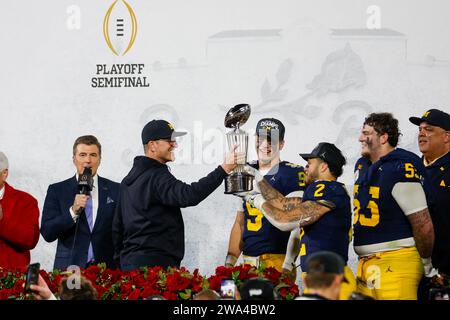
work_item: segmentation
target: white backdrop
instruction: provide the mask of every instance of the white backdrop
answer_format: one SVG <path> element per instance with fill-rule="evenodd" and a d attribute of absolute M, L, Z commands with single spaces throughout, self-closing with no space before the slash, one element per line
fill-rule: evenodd
<path fill-rule="evenodd" d="M 353 165 L 358 156 L 358 131 L 365 116 L 372 111 L 392 111 L 399 120 L 402 132 L 401 146 L 416 152 L 416 128 L 406 120 L 411 115 L 419 115 L 433 105 L 449 111 L 450 99 L 450 51 L 448 15 L 450 4 L 447 0 L 372 0 L 277 0 L 214 0 L 127 0 L 137 19 L 135 43 L 124 56 L 115 56 L 108 46 L 102 30 L 104 18 L 114 0 L 0 1 L 0 62 L 0 149 L 10 158 L 10 184 L 34 195 L 42 208 L 48 184 L 73 176 L 74 169 L 71 159 L 71 148 L 76 137 L 86 134 L 95 134 L 103 145 L 103 157 L 99 174 L 119 182 L 130 169 L 133 157 L 143 153 L 139 135 L 144 124 L 154 118 L 164 118 L 173 122 L 176 127 L 191 132 L 180 143 L 180 158 L 170 166 L 176 176 L 185 181 L 194 181 L 206 174 L 221 161 L 225 147 L 223 120 L 226 110 L 237 103 L 250 103 L 253 109 L 249 123 L 242 128 L 253 131 L 258 118 L 275 116 L 283 121 L 287 129 L 283 159 L 303 164 L 297 153 L 311 150 L 319 141 L 331 141 L 343 149 L 349 161 L 342 179 L 351 189 Z M 182 264 L 190 269 L 199 268 L 203 274 L 211 274 L 224 260 L 238 202 L 233 197 L 224 195 L 222 186 L 197 207 L 183 209 L 186 228 L 186 254 Z M 143 88 L 91 88 L 91 78 L 96 76 L 96 64 L 111 64 L 144 63 L 143 75 L 151 85 Z M 52 268 L 56 242 L 50 244 L 41 239 L 32 253 L 32 260 L 41 262 L 46 269 Z M 113 11 L 111 18 L 127 9 L 120 0 Z M 112 44 L 123 51 L 127 43 L 114 38 Z M 367 30 L 368 25 L 381 26 L 378 30 Z M 352 266 L 355 258 L 351 247 Z"/>

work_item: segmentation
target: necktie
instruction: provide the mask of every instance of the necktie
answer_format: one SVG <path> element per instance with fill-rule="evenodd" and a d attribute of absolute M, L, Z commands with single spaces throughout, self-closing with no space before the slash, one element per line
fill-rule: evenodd
<path fill-rule="evenodd" d="M 89 197 L 89 198 L 86 205 L 85 212 L 87 221 L 91 232 L 92 232 L 94 222 L 93 221 L 93 206 L 92 197 Z M 88 254 L 87 259 L 87 263 L 91 262 L 92 261 L 94 257 L 92 245 L 92 242 L 89 242 Z"/>

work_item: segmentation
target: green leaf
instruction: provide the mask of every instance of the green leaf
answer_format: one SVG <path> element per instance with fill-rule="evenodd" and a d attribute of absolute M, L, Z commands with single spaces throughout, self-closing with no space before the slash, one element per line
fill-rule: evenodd
<path fill-rule="evenodd" d="M 186 289 L 185 292 L 179 292 L 179 296 L 184 300 L 189 300 L 191 298 L 192 294 L 191 295 L 192 291 L 191 289 Z"/>
<path fill-rule="evenodd" d="M 259 277 L 263 277 L 263 273 L 266 267 L 265 263 L 262 261 L 260 261 L 260 263 L 257 269 L 257 273 Z"/>
<path fill-rule="evenodd" d="M 240 271 L 239 270 L 237 271 L 232 272 L 232 278 L 235 282 L 237 281 L 240 274 Z"/>
<path fill-rule="evenodd" d="M 99 263 L 98 265 L 100 268 L 102 273 L 105 269 L 106 271 L 106 263 Z"/>
<path fill-rule="evenodd" d="M 285 299 L 288 300 L 293 300 L 295 298 L 293 294 L 291 293 L 289 293 L 287 294 Z"/>

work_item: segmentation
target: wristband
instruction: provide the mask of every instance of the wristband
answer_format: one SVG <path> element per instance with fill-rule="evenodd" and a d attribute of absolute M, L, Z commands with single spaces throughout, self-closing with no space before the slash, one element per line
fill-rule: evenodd
<path fill-rule="evenodd" d="M 421 258 L 421 260 L 424 266 L 429 265 L 431 265 L 432 264 L 431 257 L 427 258 Z"/>
<path fill-rule="evenodd" d="M 237 259 L 234 255 L 228 254 L 227 255 L 225 261 L 225 265 L 229 265 L 227 264 L 234 266 L 236 263 L 238 259 L 238 257 Z"/>

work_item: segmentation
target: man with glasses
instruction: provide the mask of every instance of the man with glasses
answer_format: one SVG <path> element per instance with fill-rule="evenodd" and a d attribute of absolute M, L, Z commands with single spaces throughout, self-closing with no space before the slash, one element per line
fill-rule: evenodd
<path fill-rule="evenodd" d="M 221 184 L 223 180 L 236 166 L 238 161 L 244 161 L 244 155 L 239 156 L 233 151 L 224 162 L 205 177 L 191 184 L 187 184 L 177 179 L 171 174 L 167 163 L 175 160 L 173 151 L 178 146 L 175 138 L 186 134 L 186 132 L 176 132 L 171 124 L 164 120 L 153 120 L 146 124 L 142 131 L 142 141 L 144 148 L 145 156 L 136 156 L 131 170 L 121 183 L 119 204 L 116 211 L 113 226 L 113 240 L 115 248 L 115 259 L 123 271 L 134 270 L 144 266 L 179 267 L 184 255 L 184 224 L 180 208 L 196 205 L 206 198 Z"/>

